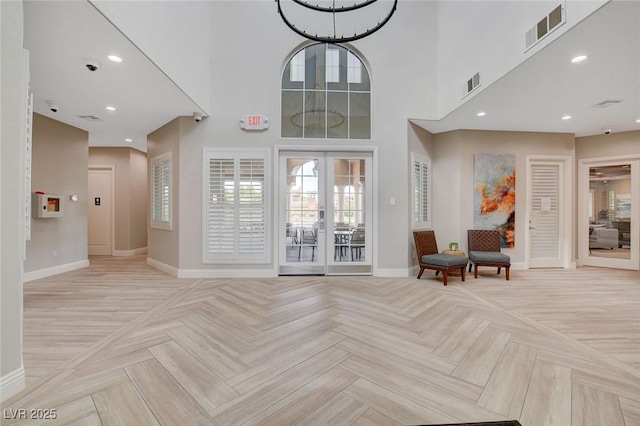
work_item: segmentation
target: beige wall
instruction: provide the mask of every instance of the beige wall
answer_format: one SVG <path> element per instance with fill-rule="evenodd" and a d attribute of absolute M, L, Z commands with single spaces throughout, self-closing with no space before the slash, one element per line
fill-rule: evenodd
<path fill-rule="evenodd" d="M 180 119 L 175 119 L 147 136 L 148 148 L 147 152 L 148 164 L 147 180 L 151 181 L 149 174 L 151 161 L 155 157 L 170 152 L 172 153 L 172 230 L 155 229 L 150 227 L 150 219 L 148 223 L 148 258 L 157 261 L 175 268 L 179 268 L 179 222 L 180 214 L 178 206 L 180 195 L 180 143 L 181 139 L 180 132 Z"/>
<path fill-rule="evenodd" d="M 413 196 L 412 192 L 413 172 L 411 160 L 412 154 L 418 155 L 423 157 L 432 158 L 434 135 L 409 121 L 408 126 L 408 157 L 406 162 L 408 166 L 407 168 L 408 182 L 407 188 L 408 194 L 408 204 L 407 215 L 409 223 L 408 235 L 407 264 L 410 265 L 417 263 L 415 251 L 415 247 L 412 233 L 413 217 L 413 209 L 412 204 Z"/>
<path fill-rule="evenodd" d="M 147 247 L 147 229 L 148 207 L 149 195 L 147 178 L 148 174 L 147 167 L 147 154 L 131 148 L 130 153 L 130 176 L 131 180 L 130 185 L 130 230 L 129 249 L 134 249 Z"/>
<path fill-rule="evenodd" d="M 27 244 L 27 255 L 25 263 L 25 272 L 31 272 L 47 268 L 77 263 L 88 259 L 87 200 L 88 132 L 34 113 L 32 161 L 32 191 L 42 191 L 46 193 L 60 195 L 63 206 L 63 218 L 31 219 L 32 239 Z M 70 202 L 70 195 L 78 195 L 78 202 Z"/>
<path fill-rule="evenodd" d="M 147 228 L 146 224 L 147 214 L 147 163 L 146 154 L 134 149 L 126 147 L 111 147 L 107 148 L 91 147 L 89 151 L 89 165 L 115 165 L 115 216 L 114 220 L 115 250 L 126 251 L 144 248 L 147 244 Z"/>
<path fill-rule="evenodd" d="M 614 133 L 607 135 L 597 135 L 593 136 L 576 138 L 576 160 L 582 159 L 619 156 L 628 155 L 636 156 L 640 155 L 640 131 Z"/>
<path fill-rule="evenodd" d="M 434 135 L 432 160 L 433 176 L 433 226 L 436 231 L 439 248 L 445 247 L 449 241 L 459 241 L 462 248 L 466 250 L 466 229 L 473 229 L 474 158 L 475 153 L 513 154 L 516 158 L 516 223 L 515 248 L 505 249 L 505 253 L 509 254 L 513 262 L 525 262 L 526 192 L 526 159 L 528 155 L 555 155 L 568 156 L 574 160 L 574 136 L 569 134 L 461 130 Z M 575 217 L 575 197 L 571 197 L 572 217 Z M 575 184 L 570 193 L 575 195 Z"/>

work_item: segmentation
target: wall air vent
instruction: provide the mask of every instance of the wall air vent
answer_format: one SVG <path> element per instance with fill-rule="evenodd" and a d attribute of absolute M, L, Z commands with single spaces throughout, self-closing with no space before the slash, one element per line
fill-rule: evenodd
<path fill-rule="evenodd" d="M 543 38 L 559 27 L 564 21 L 564 15 L 562 5 L 559 5 L 546 16 L 540 20 L 537 24 L 527 31 L 525 35 L 526 49 L 528 49 L 537 43 Z"/>
<path fill-rule="evenodd" d="M 563 22 L 562 6 L 560 5 L 554 9 L 548 16 L 548 25 L 549 31 L 553 30 L 555 28 Z"/>
<path fill-rule="evenodd" d="M 470 93 L 477 88 L 480 84 L 480 77 L 479 73 L 476 73 L 473 77 L 468 80 L 466 86 L 466 94 Z"/>
<path fill-rule="evenodd" d="M 77 117 L 80 118 L 84 119 L 88 121 L 102 121 L 101 119 L 93 115 L 82 115 Z"/>

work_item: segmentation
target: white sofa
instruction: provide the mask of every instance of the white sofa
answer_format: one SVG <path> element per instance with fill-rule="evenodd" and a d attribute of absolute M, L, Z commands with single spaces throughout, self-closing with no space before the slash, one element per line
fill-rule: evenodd
<path fill-rule="evenodd" d="M 591 234 L 589 238 L 589 249 L 611 249 L 618 248 L 618 230 L 616 229 L 595 228 Z"/>

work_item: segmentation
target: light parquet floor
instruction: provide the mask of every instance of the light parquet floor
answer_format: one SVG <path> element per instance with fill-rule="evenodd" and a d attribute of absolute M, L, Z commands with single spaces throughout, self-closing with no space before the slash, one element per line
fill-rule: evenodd
<path fill-rule="evenodd" d="M 439 424 L 517 419 L 525 426 L 559 425 L 640 426 L 640 272 L 600 269 L 513 271 L 510 282 L 486 268 L 477 280 L 452 278 L 448 287 L 430 273 L 421 278 L 325 277 L 282 277 L 271 279 L 176 279 L 147 266 L 143 256 L 129 258 L 91 258 L 91 267 L 25 284 L 25 364 L 28 388 L 4 403 L 2 424 L 117 425 L 329 425 Z M 56 409 L 56 420 L 6 419 L 22 409 Z"/>

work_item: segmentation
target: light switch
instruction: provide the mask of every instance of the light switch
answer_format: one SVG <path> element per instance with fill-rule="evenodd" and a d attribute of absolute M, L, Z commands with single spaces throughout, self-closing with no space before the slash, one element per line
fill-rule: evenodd
<path fill-rule="evenodd" d="M 396 199 L 397 198 L 394 197 L 390 198 L 390 204 L 391 206 L 395 206 L 396 204 Z"/>

